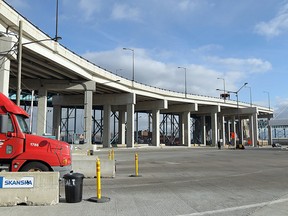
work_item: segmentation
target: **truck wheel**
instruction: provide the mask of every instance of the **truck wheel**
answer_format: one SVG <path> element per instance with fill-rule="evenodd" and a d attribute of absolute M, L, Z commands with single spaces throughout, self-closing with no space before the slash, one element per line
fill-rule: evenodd
<path fill-rule="evenodd" d="M 21 168 L 21 171 L 34 172 L 42 172 L 49 171 L 49 168 L 45 165 L 39 162 L 32 162 L 30 163 L 29 163 L 25 165 Z"/>

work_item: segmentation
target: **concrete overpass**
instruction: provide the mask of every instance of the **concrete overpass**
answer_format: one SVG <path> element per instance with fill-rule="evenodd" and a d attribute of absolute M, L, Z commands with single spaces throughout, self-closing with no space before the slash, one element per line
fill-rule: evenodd
<path fill-rule="evenodd" d="M 21 92 L 35 90 L 39 96 L 38 109 L 37 134 L 41 135 L 46 132 L 47 100 L 49 96 L 53 96 L 53 132 L 59 140 L 60 136 L 60 125 L 61 107 L 68 106 L 84 106 L 84 135 L 87 142 L 87 148 L 91 148 L 92 110 L 95 105 L 103 107 L 104 113 L 103 147 L 110 147 L 110 117 L 111 111 L 119 111 L 119 125 L 120 143 L 126 143 L 127 147 L 134 147 L 134 112 L 139 111 L 147 112 L 152 114 L 152 143 L 155 147 L 160 145 L 160 135 L 159 126 L 161 113 L 179 114 L 180 121 L 179 125 L 181 137 L 180 143 L 187 146 L 191 145 L 190 119 L 193 115 L 202 119 L 199 127 L 204 145 L 206 134 L 206 117 L 209 116 L 212 132 L 212 144 L 216 146 L 219 139 L 224 139 L 224 143 L 230 140 L 230 132 L 239 131 L 239 139 L 242 144 L 243 136 L 242 120 L 249 119 L 249 137 L 254 147 L 257 143 L 258 134 L 258 118 L 272 118 L 273 110 L 263 107 L 226 99 L 174 92 L 149 86 L 120 77 L 88 61 L 52 39 L 3 1 L 0 1 L 0 8 L 0 91 L 7 95 L 12 92 L 20 92 L 18 79 L 21 72 Z M 18 58 L 21 51 L 22 57 Z M 234 145 L 236 145 L 236 139 L 234 139 Z"/>

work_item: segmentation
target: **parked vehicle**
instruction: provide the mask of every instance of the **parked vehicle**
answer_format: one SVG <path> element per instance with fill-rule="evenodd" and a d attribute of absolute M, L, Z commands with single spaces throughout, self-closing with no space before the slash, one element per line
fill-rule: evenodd
<path fill-rule="evenodd" d="M 4 94 L 0 93 L 0 171 L 9 171 L 13 172 L 22 171 L 59 171 L 61 177 L 65 174 L 71 172 L 71 154 L 69 144 L 61 141 L 41 136 L 32 135 L 25 120 L 29 117 L 28 113 L 9 99 Z"/>

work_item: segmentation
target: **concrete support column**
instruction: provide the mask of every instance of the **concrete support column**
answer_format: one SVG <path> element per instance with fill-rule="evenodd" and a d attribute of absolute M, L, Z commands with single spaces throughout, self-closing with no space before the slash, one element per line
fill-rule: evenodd
<path fill-rule="evenodd" d="M 9 87 L 10 67 L 10 60 L 13 59 L 15 60 L 16 59 L 16 55 L 13 50 L 12 52 L 11 50 L 13 47 L 15 43 L 13 41 L 11 37 L 1 37 L 0 44 L 0 93 L 1 91 L 4 95 L 8 96 L 9 92 Z M 16 82 L 15 85 L 16 87 Z"/>
<path fill-rule="evenodd" d="M 134 147 L 134 117 L 135 105 L 133 104 L 127 104 L 127 144 L 126 142 L 127 147 L 135 148 Z"/>
<path fill-rule="evenodd" d="M 180 114 L 179 117 L 179 139 L 180 139 L 179 141 L 181 145 L 184 145 L 184 141 L 185 143 L 184 138 L 184 126 L 183 119 L 183 115 Z"/>
<path fill-rule="evenodd" d="M 220 128 L 220 134 L 219 139 L 222 139 L 223 148 L 226 144 L 226 140 L 225 136 L 226 132 L 225 127 L 225 118 L 222 114 L 222 116 L 220 116 L 220 125 L 221 123 Z"/>
<path fill-rule="evenodd" d="M 217 112 L 213 112 L 212 114 L 211 112 L 211 118 L 212 134 L 212 146 L 213 144 L 216 148 L 217 147 L 218 137 L 218 125 L 217 116 Z"/>
<path fill-rule="evenodd" d="M 84 138 L 87 144 L 90 145 L 92 150 L 92 117 L 93 99 L 93 91 L 85 91 L 84 96 Z"/>
<path fill-rule="evenodd" d="M 235 148 L 236 148 L 236 142 L 238 134 L 236 134 L 236 127 L 235 120 L 235 116 L 232 117 L 231 128 L 231 134 L 234 134 L 234 139 L 232 135 L 231 140 L 233 143 L 232 143 Z"/>
<path fill-rule="evenodd" d="M 56 105 L 54 106 L 53 107 L 53 132 L 52 132 L 54 136 L 55 136 L 57 140 L 60 140 L 61 136 L 60 138 L 61 133 L 60 135 L 61 125 L 61 107 L 60 105 Z"/>
<path fill-rule="evenodd" d="M 191 147 L 191 135 L 190 130 L 191 126 L 190 117 L 190 112 L 188 111 L 186 111 L 182 113 L 182 119 L 181 123 L 182 127 L 182 132 L 183 142 L 184 140 L 183 144 L 186 146 Z"/>
<path fill-rule="evenodd" d="M 119 119 L 118 128 L 119 126 L 118 131 L 118 140 L 119 144 L 124 144 L 125 142 L 125 111 L 119 111 Z"/>
<path fill-rule="evenodd" d="M 254 113 L 252 116 L 253 128 L 254 138 L 253 136 L 254 142 L 254 147 L 256 147 L 258 142 L 258 117 L 257 113 Z"/>
<path fill-rule="evenodd" d="M 36 134 L 41 136 L 42 135 L 46 133 L 46 129 L 47 111 L 47 89 L 44 88 L 40 88 L 38 92 L 38 102 L 37 119 L 37 125 Z"/>
<path fill-rule="evenodd" d="M 105 104 L 104 107 L 104 111 L 103 128 L 103 148 L 110 148 L 111 146 L 110 142 L 111 138 L 111 132 L 110 128 L 111 124 L 110 122 L 111 110 L 111 105 Z"/>
<path fill-rule="evenodd" d="M 155 146 L 159 147 L 160 145 L 160 110 L 158 109 L 154 109 L 152 112 L 152 145 Z"/>
<path fill-rule="evenodd" d="M 8 96 L 9 89 L 9 85 L 10 67 L 10 60 L 8 58 L 0 56 L 0 93 L 1 91 L 4 95 Z M 1 46 L 0 48 L 1 50 Z"/>
<path fill-rule="evenodd" d="M 231 141 L 231 124 L 230 120 L 231 119 L 227 120 L 227 127 L 226 125 L 227 129 L 227 139 L 229 145 Z"/>
<path fill-rule="evenodd" d="M 202 132 L 202 141 L 204 146 L 208 145 L 207 144 L 206 137 L 206 117 L 205 116 L 201 116 L 201 120 Z"/>
<path fill-rule="evenodd" d="M 273 142 L 272 137 L 272 127 L 268 124 L 267 128 L 268 132 L 268 145 L 272 145 Z M 268 119 L 268 123 L 270 120 L 270 116 Z"/>
<path fill-rule="evenodd" d="M 256 147 L 257 145 L 257 143 L 255 143 L 255 139 L 254 138 L 255 134 L 253 130 L 254 126 L 253 123 L 254 125 L 253 119 L 253 115 L 250 115 L 249 118 L 249 134 L 251 142 L 251 146 Z"/>
<path fill-rule="evenodd" d="M 240 138 L 239 143 L 241 143 L 243 146 L 244 144 L 244 138 L 243 123 L 243 119 L 240 117 L 238 121 L 239 121 L 239 127 L 240 135 L 239 140 Z"/>

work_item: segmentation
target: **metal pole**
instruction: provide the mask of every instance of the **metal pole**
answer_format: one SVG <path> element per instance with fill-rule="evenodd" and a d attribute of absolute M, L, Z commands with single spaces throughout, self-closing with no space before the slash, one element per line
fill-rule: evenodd
<path fill-rule="evenodd" d="M 132 80 L 134 85 L 135 77 L 135 60 L 134 51 L 135 50 L 131 49 L 132 51 L 133 56 L 132 54 L 133 61 L 132 59 L 133 62 L 132 63 Z"/>
<path fill-rule="evenodd" d="M 264 91 L 264 93 L 266 93 L 268 97 L 268 103 L 269 111 L 271 107 L 270 106 L 270 93 L 268 91 Z"/>
<path fill-rule="evenodd" d="M 56 2 L 56 27 L 55 40 L 57 43 L 58 39 L 58 4 L 59 6 L 58 2 L 59 4 L 58 0 Z"/>
<path fill-rule="evenodd" d="M 219 79 L 223 80 L 223 84 L 224 90 L 223 88 L 223 93 L 224 103 L 226 100 L 226 86 L 225 79 L 223 78 L 216 78 Z"/>
<path fill-rule="evenodd" d="M 18 63 L 18 73 L 17 88 L 16 103 L 19 107 L 20 105 L 21 88 L 21 80 L 22 64 L 22 22 L 20 19 L 19 24 L 19 28 L 18 49 L 18 53 L 17 57 Z"/>
<path fill-rule="evenodd" d="M 184 69 L 184 74 L 185 78 L 184 76 L 185 81 L 184 79 L 185 83 L 184 82 L 185 85 L 185 99 L 187 96 L 187 75 L 186 77 L 187 69 L 184 67 L 179 67 L 181 66 L 177 67 L 180 69 L 180 68 Z"/>
<path fill-rule="evenodd" d="M 31 98 L 30 113 L 30 117 L 29 126 L 29 130 L 32 134 L 32 128 L 33 116 L 34 102 L 34 90 L 32 90 L 31 94 Z"/>

